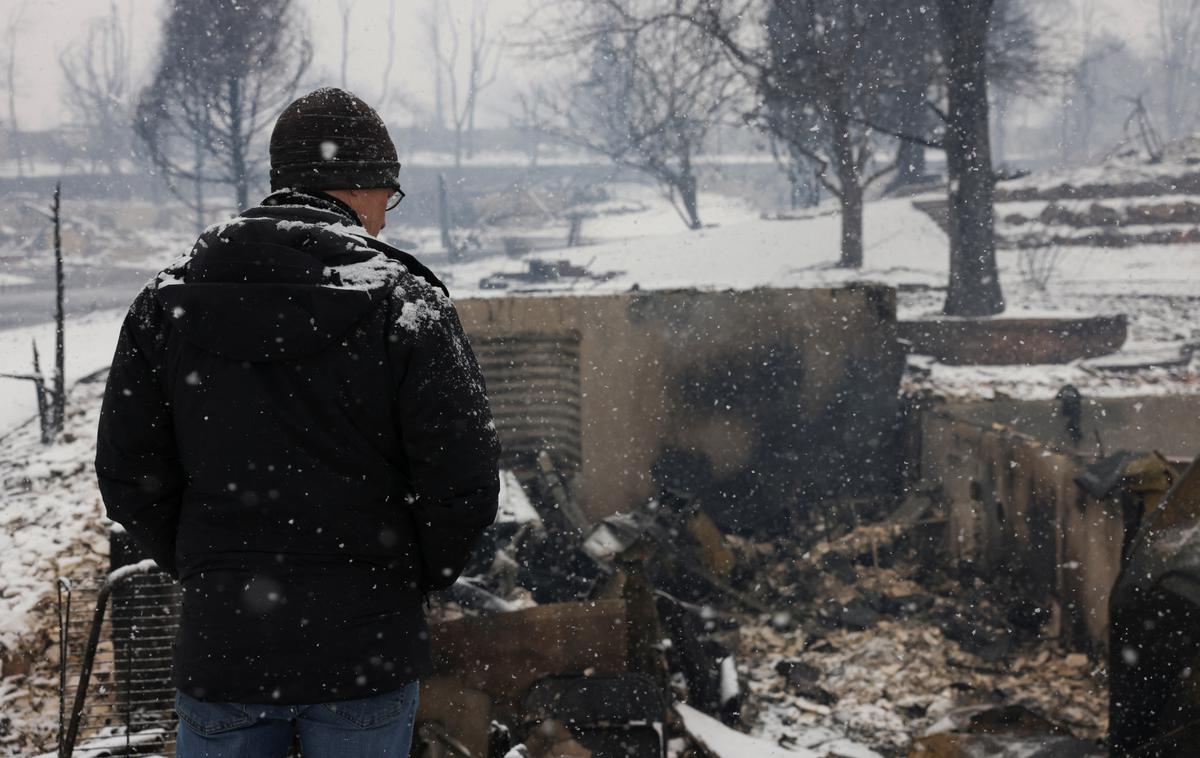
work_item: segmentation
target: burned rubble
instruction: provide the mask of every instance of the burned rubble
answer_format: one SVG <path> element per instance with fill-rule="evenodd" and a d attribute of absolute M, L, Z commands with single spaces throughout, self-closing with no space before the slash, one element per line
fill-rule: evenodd
<path fill-rule="evenodd" d="M 429 628 L 436 669 L 422 684 L 417 755 L 531 758 L 550 756 L 720 758 L 735 756 L 1099 755 L 1108 744 L 1137 744 L 1189 723 L 1186 699 L 1154 699 L 1190 682 L 1174 653 L 1187 650 L 1190 601 L 1175 579 L 1119 592 L 1110 616 L 1123 647 L 1107 648 L 1109 590 L 1123 561 L 1166 577 L 1188 561 L 1163 561 L 1163 546 L 1187 545 L 1194 514 L 1186 507 L 1140 539 L 1141 524 L 1160 524 L 1155 506 L 1179 474 L 1192 437 L 1174 418 L 1187 417 L 1186 399 L 1105 401 L 1065 388 L 1054 401 L 957 404 L 901 394 L 894 313 L 881 291 L 866 286 L 801 292 L 631 294 L 590 298 L 515 298 L 466 306 L 504 447 L 500 518 L 481 541 L 463 578 L 433 602 Z M 121 672 L 103 669 L 98 704 L 120 709 Z M 1164 636 L 1144 626 L 1164 599 L 1184 601 L 1165 618 L 1176 625 Z M 1135 451 L 1166 444 L 1167 456 L 1105 449 L 1118 439 Z M 830 333 L 847 349 L 823 350 Z M 86 745 L 113 736 L 91 730 Z M 109 653 L 130 648 L 113 639 Z"/>
<path fill-rule="evenodd" d="M 936 491 L 913 491 L 904 501 L 836 501 L 801 512 L 784 511 L 737 534 L 721 526 L 704 501 L 686 488 L 687 473 L 669 477 L 665 466 L 654 470 L 660 494 L 636 510 L 591 522 L 574 505 L 550 454 L 543 452 L 529 471 L 506 472 L 503 516 L 434 617 L 445 623 L 473 617 L 477 632 L 522 609 L 623 608 L 626 651 L 617 676 L 600 661 L 595 668 L 557 673 L 562 692 L 533 694 L 490 724 L 479 722 L 478 734 L 461 742 L 491 743 L 491 755 L 536 756 L 663 755 L 655 740 L 639 741 L 630 730 L 644 721 L 660 722 L 672 755 L 723 756 L 713 735 L 694 728 L 701 713 L 727 729 L 750 734 L 763 751 L 773 747 L 816 755 L 960 755 L 972 745 L 1012 746 L 1031 742 L 1052 751 L 1035 755 L 1100 755 L 1096 742 L 1105 732 L 1104 668 L 1082 653 L 1069 654 L 1039 634 L 1048 621 L 1046 610 L 1021 602 L 1019 593 L 972 567 L 930 560 L 946 526 L 945 513 Z M 602 612 L 589 632 L 607 633 Z"/>

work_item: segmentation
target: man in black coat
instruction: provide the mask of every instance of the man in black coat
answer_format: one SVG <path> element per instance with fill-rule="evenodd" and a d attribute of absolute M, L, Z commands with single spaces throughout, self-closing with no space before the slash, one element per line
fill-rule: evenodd
<path fill-rule="evenodd" d="M 203 233 L 188 256 L 167 267 L 136 297 L 122 328 L 107 385 L 98 434 L 96 468 L 107 512 L 183 587 L 182 616 L 174 660 L 180 756 L 284 756 L 296 732 L 307 756 L 408 755 L 419 678 L 431 667 L 421 600 L 455 582 L 482 530 L 492 522 L 497 508 L 499 447 L 480 371 L 443 283 L 414 258 L 376 239 L 386 209 L 399 198 L 397 153 L 381 120 L 369 106 L 343 90 L 321 89 L 297 100 L 282 113 L 271 136 L 272 194 L 252 209 Z"/>

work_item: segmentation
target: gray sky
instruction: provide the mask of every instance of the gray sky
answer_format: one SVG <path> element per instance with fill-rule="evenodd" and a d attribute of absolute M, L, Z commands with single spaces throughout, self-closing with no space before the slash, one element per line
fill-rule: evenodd
<path fill-rule="evenodd" d="M 58 124 L 70 117 L 64 102 L 64 85 L 58 61 L 61 50 L 82 40 L 89 20 L 106 16 L 113 3 L 131 31 L 137 88 L 151 75 L 166 6 L 165 0 L 0 0 L 0 30 L 17 14 L 22 18 L 17 48 L 17 109 L 22 128 L 42 128 Z M 352 15 L 347 87 L 375 105 L 381 98 L 382 76 L 386 59 L 388 8 L 391 0 L 355 0 Z M 424 18 L 431 6 L 431 0 L 395 0 L 396 56 L 391 83 L 417 103 L 432 104 L 433 74 Z M 299 5 L 309 21 L 316 56 L 307 83 L 313 86 L 340 85 L 341 19 L 338 0 L 299 0 Z M 513 94 L 528 78 L 529 65 L 517 54 L 507 51 L 495 85 L 480 100 L 481 115 L 494 122 L 506 123 Z M 526 17 L 529 0 L 483 0 L 489 16 L 489 27 L 498 37 L 519 34 L 518 23 Z M 439 0 L 445 12 L 453 14 L 465 26 L 475 0 Z"/>
<path fill-rule="evenodd" d="M 149 75 L 156 52 L 165 0 L 0 0 L 0 30 L 23 9 L 21 32 L 18 40 L 17 109 L 22 128 L 45 128 L 68 119 L 58 58 L 60 50 L 79 41 L 90 19 L 105 15 L 113 2 L 133 32 L 133 51 L 139 88 Z M 379 103 L 386 49 L 389 2 L 396 2 L 396 62 L 391 81 L 403 90 L 409 99 L 427 105 L 432 102 L 433 77 L 426 30 L 422 19 L 434 1 L 465 22 L 475 0 L 355 0 L 348 67 L 348 87 L 372 103 Z M 341 29 L 338 0 L 298 0 L 310 21 L 315 49 L 315 60 L 310 85 L 340 85 Z M 1152 49 L 1154 30 L 1153 3 L 1148 0 L 1095 0 L 1101 8 L 1100 25 L 1131 41 L 1143 50 Z M 533 76 L 537 68 L 510 50 L 506 52 L 496 84 L 480 100 L 481 117 L 488 123 L 506 123 L 512 112 L 513 95 Z M 518 38 L 531 0 L 479 0 L 487 6 L 492 32 Z M 1070 30 L 1064 29 L 1061 40 L 1070 41 Z M 1077 4 L 1085 0 L 1068 0 Z"/>

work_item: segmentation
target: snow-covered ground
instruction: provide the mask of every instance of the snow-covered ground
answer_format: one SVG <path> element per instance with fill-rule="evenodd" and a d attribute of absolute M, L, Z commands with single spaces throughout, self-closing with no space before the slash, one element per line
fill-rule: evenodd
<path fill-rule="evenodd" d="M 679 288 L 828 287 L 855 281 L 881 282 L 899 288 L 899 315 L 903 320 L 938 314 L 950 268 L 946 234 L 908 199 L 883 200 L 866 206 L 864 267 L 854 270 L 837 268 L 841 221 L 832 208 L 817 209 L 804 219 L 768 220 L 735 198 L 701 195 L 701 213 L 709 225 L 698 231 L 685 230 L 673 210 L 646 187 L 624 186 L 616 192 L 643 205 L 642 211 L 587 220 L 583 228 L 585 246 L 539 252 L 513 258 L 498 256 L 438 268 L 456 297 L 494 297 L 503 293 L 480 286 L 490 276 L 526 271 L 530 260 L 564 260 L 598 275 L 615 272 L 611 278 L 580 277 L 548 284 L 512 285 L 513 290 L 568 295 Z M 1157 355 L 1169 360 L 1200 340 L 1200 245 L 1140 246 L 1120 249 L 1076 247 L 1053 251 L 1056 262 L 1044 290 L 1023 273 L 1021 255 L 1050 255 L 1051 251 L 999 251 L 999 265 L 1008 308 L 1003 317 L 1098 314 L 1126 314 L 1130 320 L 1130 338 L 1121 356 Z M 1067 382 L 1086 392 L 1109 395 L 1200 391 L 1195 372 L 1154 368 L 1110 373 L 1087 361 L 1067 366 L 953 367 L 927 363 L 914 383 L 954 397 L 1004 395 L 1051 398 Z"/>
<path fill-rule="evenodd" d="M 832 208 L 822 208 L 801 219 L 768 220 L 736 199 L 701 195 L 701 210 L 708 226 L 698 231 L 684 230 L 676 214 L 644 187 L 629 190 L 649 207 L 641 212 L 586 221 L 583 230 L 585 246 L 529 254 L 517 259 L 498 256 L 445 267 L 440 272 L 452 283 L 457 297 L 496 296 L 496 291 L 480 289 L 479 282 L 491 274 L 523 272 L 529 259 L 566 260 L 599 272 L 618 271 L 620 275 L 602 283 L 566 281 L 537 288 L 565 294 L 622 292 L 636 286 L 641 289 L 791 287 L 834 286 L 854 281 L 871 281 L 914 290 L 944 288 L 948 277 L 949 258 L 947 237 L 928 215 L 915 209 L 910 199 L 889 199 L 866 205 L 864 266 L 859 269 L 838 269 L 841 220 Z M 1200 246 L 1179 245 L 1170 247 L 1146 246 L 1125 249 L 1077 248 L 1062 251 L 1049 293 L 1042 293 L 1021 278 L 1017 251 L 1000 251 L 1001 275 L 1009 306 L 1007 315 L 1081 310 L 1076 302 L 1069 308 L 1055 302 L 1062 295 L 1191 295 L 1200 283 Z M 901 298 L 902 319 L 937 311 L 941 296 L 921 299 Z"/>
<path fill-rule="evenodd" d="M 123 310 L 96 312 L 76 319 L 68 319 L 65 328 L 65 372 L 69 384 L 110 365 L 120 326 L 125 314 Z M 55 328 L 53 323 L 45 323 L 36 326 L 0 331 L 0 374 L 28 374 L 32 368 L 32 342 L 36 339 L 43 374 L 49 381 L 54 369 Z M 0 405 L 0 437 L 36 415 L 36 398 L 33 382 L 0 377 L 0 395 L 4 400 Z"/>
<path fill-rule="evenodd" d="M 0 678 L 0 755 L 28 756 L 53 749 L 57 722 L 57 690 L 55 581 L 60 577 L 89 581 L 107 566 L 107 529 L 91 463 L 95 449 L 95 439 L 103 382 L 78 383 L 68 396 L 64 435 L 52 446 L 41 445 L 36 423 L 26 424 L 2 439 L 0 458 L 0 653 L 14 663 L 12 670 L 6 662 Z"/>
<path fill-rule="evenodd" d="M 7 287 L 25 286 L 34 282 L 31 278 L 14 274 L 0 273 L 0 289 Z"/>
<path fill-rule="evenodd" d="M 767 220 L 738 199 L 702 194 L 699 209 L 707 227 L 696 231 L 686 230 L 672 208 L 648 188 L 625 185 L 618 192 L 647 206 L 642 212 L 586 220 L 583 226 L 584 247 L 539 252 L 515 259 L 499 256 L 447 267 L 444 271 L 456 297 L 495 297 L 496 291 L 481 289 L 478 283 L 491 274 L 523 272 L 529 259 L 566 260 L 597 272 L 621 272 L 607 282 L 569 281 L 538 288 L 569 294 L 624 292 L 630 289 L 669 289 L 687 287 L 714 289 L 741 289 L 759 287 L 826 286 L 864 280 L 930 286 L 945 284 L 945 236 L 929 217 L 912 209 L 910 201 L 888 201 L 867 206 L 866 267 L 856 271 L 837 268 L 841 219 L 827 208 L 801 220 Z"/>

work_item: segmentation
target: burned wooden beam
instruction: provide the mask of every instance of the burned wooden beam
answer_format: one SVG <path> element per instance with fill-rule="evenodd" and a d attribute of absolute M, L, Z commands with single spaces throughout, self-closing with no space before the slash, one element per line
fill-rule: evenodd
<path fill-rule="evenodd" d="M 486 617 L 467 617 L 432 625 L 429 630 L 436 674 L 459 677 L 464 684 L 487 693 L 513 711 L 532 683 L 547 676 L 564 675 L 615 676 L 625 672 L 627 656 L 626 606 L 620 599 L 592 602 L 558 603 Z"/>

